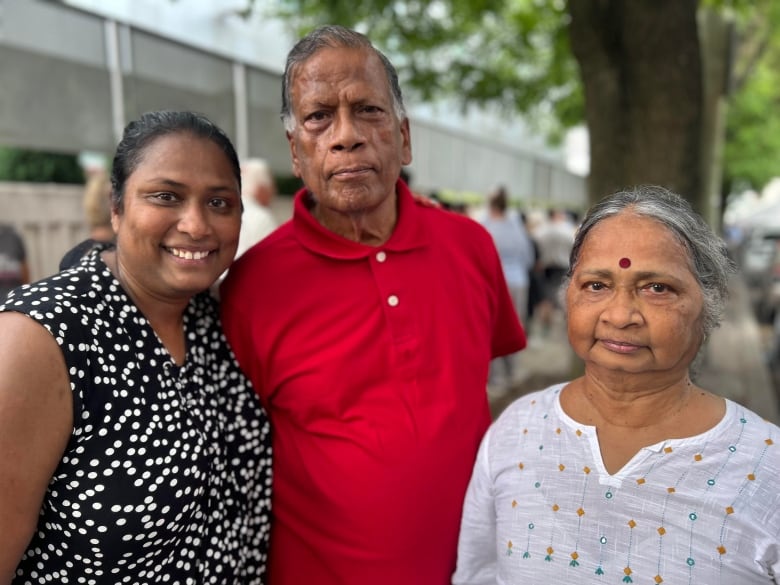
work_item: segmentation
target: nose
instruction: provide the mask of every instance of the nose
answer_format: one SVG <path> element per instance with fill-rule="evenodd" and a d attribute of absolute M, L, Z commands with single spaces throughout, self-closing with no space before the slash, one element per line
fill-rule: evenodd
<path fill-rule="evenodd" d="M 640 306 L 635 291 L 622 290 L 618 290 L 612 297 L 602 313 L 601 320 L 615 327 L 622 328 L 643 323 L 643 318 Z"/>
<path fill-rule="evenodd" d="M 365 138 L 360 123 L 355 117 L 352 112 L 341 112 L 336 115 L 331 128 L 331 151 L 344 151 L 351 152 L 361 147 L 365 142 Z"/>
<path fill-rule="evenodd" d="M 180 232 L 188 234 L 194 240 L 198 240 L 207 236 L 211 233 L 212 229 L 209 219 L 208 212 L 203 206 L 193 202 L 182 209 L 182 213 L 177 224 L 177 228 Z"/>

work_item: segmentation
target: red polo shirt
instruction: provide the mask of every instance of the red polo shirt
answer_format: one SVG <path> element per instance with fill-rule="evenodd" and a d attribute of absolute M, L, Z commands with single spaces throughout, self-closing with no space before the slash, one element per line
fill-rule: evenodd
<path fill-rule="evenodd" d="M 321 227 L 307 210 L 305 190 L 296 195 L 294 217 L 236 261 L 221 289 L 224 329 L 238 360 L 251 379 L 272 419 L 274 454 L 273 522 L 269 584 L 274 585 L 449 585 L 454 566 L 462 502 L 480 440 L 490 421 L 485 388 L 490 358 L 521 350 L 526 338 L 514 312 L 491 236 L 471 219 L 415 202 L 404 183 L 398 182 L 398 223 L 388 243 L 376 248 L 351 242 Z"/>

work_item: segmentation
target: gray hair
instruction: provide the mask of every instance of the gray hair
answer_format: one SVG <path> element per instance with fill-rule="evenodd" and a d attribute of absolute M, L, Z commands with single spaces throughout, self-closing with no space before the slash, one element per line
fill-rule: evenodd
<path fill-rule="evenodd" d="M 728 255 L 726 244 L 692 208 L 684 198 L 660 186 L 648 185 L 618 192 L 604 198 L 589 209 L 577 233 L 570 256 L 570 265 L 565 286 L 567 286 L 579 260 L 582 247 L 590 231 L 603 220 L 625 212 L 652 219 L 666 227 L 686 250 L 691 270 L 701 288 L 703 299 L 702 329 L 705 338 L 720 325 L 728 296 L 729 277 L 737 270 L 735 264 Z"/>
<path fill-rule="evenodd" d="M 342 26 L 334 25 L 327 25 L 316 29 L 298 41 L 288 54 L 283 77 L 281 119 L 287 132 L 294 130 L 296 122 L 292 111 L 291 88 L 292 80 L 298 67 L 319 51 L 326 48 L 339 48 L 366 49 L 373 52 L 381 61 L 385 71 L 391 92 L 394 111 L 399 121 L 407 117 L 397 72 L 395 68 L 386 56 L 372 45 L 371 41 L 364 35 Z"/>

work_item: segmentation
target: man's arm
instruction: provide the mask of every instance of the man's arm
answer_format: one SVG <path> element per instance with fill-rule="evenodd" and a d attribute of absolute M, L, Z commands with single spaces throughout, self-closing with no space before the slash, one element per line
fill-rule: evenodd
<path fill-rule="evenodd" d="M 53 337 L 40 325 L 25 315 L 9 312 L 0 314 L 0 495 L 0 584 L 10 583 L 16 568 L 35 530 L 46 489 L 67 444 L 72 430 L 73 416 L 72 396 L 66 366 L 59 347 Z"/>

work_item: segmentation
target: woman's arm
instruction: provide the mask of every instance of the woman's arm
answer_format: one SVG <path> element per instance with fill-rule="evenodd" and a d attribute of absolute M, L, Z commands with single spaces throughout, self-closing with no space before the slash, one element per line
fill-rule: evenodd
<path fill-rule="evenodd" d="M 491 431 L 487 431 L 479 450 L 465 498 L 462 516 L 457 554 L 457 568 L 452 579 L 452 585 L 495 585 L 497 569 L 496 517 L 493 482 L 490 474 L 488 452 Z"/>
<path fill-rule="evenodd" d="M 0 584 L 10 583 L 16 568 L 35 530 L 47 486 L 61 458 L 72 431 L 73 421 L 72 395 L 65 362 L 57 342 L 45 328 L 27 316 L 19 313 L 0 313 L 0 495 Z"/>

